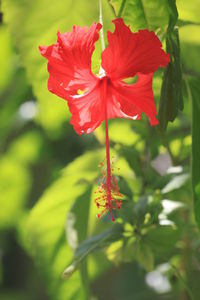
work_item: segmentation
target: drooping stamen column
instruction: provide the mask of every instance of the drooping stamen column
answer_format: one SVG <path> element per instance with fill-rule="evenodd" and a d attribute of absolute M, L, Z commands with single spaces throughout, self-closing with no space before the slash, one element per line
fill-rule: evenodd
<path fill-rule="evenodd" d="M 107 77 L 103 78 L 103 87 L 102 95 L 104 99 L 105 111 L 105 126 L 106 144 L 106 156 L 107 174 L 106 178 L 107 196 L 107 201 L 106 206 L 107 204 L 108 208 L 111 208 L 111 174 L 110 157 L 110 147 L 109 142 L 108 125 L 108 120 L 107 103 L 106 99 L 107 91 Z"/>
<path fill-rule="evenodd" d="M 96 193 L 96 197 L 94 200 L 98 208 L 102 211 L 96 215 L 99 218 L 104 214 L 109 212 L 112 218 L 112 221 L 115 221 L 115 211 L 121 209 L 122 199 L 123 195 L 119 192 L 119 188 L 117 178 L 112 174 L 113 168 L 110 159 L 110 147 L 109 143 L 108 124 L 108 89 L 107 91 L 109 78 L 105 76 L 100 79 L 100 94 L 102 106 L 104 110 L 105 129 L 106 143 L 106 168 L 102 171 L 102 175 L 101 182 L 97 189 Z M 104 161 L 99 165 L 104 167 Z"/>

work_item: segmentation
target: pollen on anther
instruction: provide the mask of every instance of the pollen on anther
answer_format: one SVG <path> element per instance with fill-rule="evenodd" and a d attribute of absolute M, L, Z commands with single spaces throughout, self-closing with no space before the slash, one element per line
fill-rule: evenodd
<path fill-rule="evenodd" d="M 96 214 L 99 219 L 101 216 L 109 213 L 111 217 L 112 221 L 115 221 L 115 211 L 120 209 L 122 204 L 122 199 L 123 195 L 119 192 L 120 189 L 118 185 L 118 181 L 116 177 L 112 174 L 115 170 L 114 166 L 113 165 L 113 156 L 111 161 L 112 167 L 110 177 L 110 181 L 111 185 L 110 187 L 110 191 L 108 191 L 107 184 L 107 172 L 104 161 L 99 164 L 99 167 L 101 167 L 101 173 L 102 175 L 99 180 L 99 184 L 97 190 L 95 193 L 96 196 L 94 200 L 98 209 L 101 209 L 100 213 Z"/>

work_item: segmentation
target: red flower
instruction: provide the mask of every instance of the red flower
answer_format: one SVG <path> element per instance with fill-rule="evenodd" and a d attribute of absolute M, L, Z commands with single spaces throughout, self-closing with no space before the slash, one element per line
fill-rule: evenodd
<path fill-rule="evenodd" d="M 136 33 L 131 32 L 130 28 L 125 25 L 122 19 L 117 19 L 112 22 L 116 25 L 114 33 L 108 32 L 108 47 L 102 52 L 102 61 L 101 65 L 102 69 L 101 75 L 97 76 L 92 73 L 91 68 L 91 57 L 95 47 L 94 44 L 98 40 L 101 24 L 95 23 L 88 28 L 84 27 L 74 26 L 72 33 L 67 32 L 63 34 L 57 33 L 58 38 L 56 44 L 46 47 L 40 47 L 40 52 L 44 57 L 48 59 L 48 68 L 49 74 L 48 87 L 49 91 L 66 100 L 72 115 L 70 122 L 78 134 L 93 132 L 105 119 L 106 129 L 107 130 L 108 119 L 116 117 L 134 119 L 140 119 L 142 111 L 149 117 L 151 125 L 156 125 L 158 122 L 156 118 L 156 108 L 154 102 L 152 87 L 152 81 L 153 73 L 160 67 L 165 67 L 169 62 L 169 55 L 164 52 L 160 41 L 154 33 L 147 30 L 141 30 Z M 111 212 L 111 197 L 112 182 L 110 168 L 108 133 L 106 131 L 107 161 L 107 170 L 106 197 L 110 199 L 107 203 L 108 208 Z M 122 80 L 136 75 L 138 76 L 137 82 L 133 84 L 127 84 Z M 82 93 L 78 93 L 81 89 Z"/>
<path fill-rule="evenodd" d="M 78 134 L 89 133 L 99 126 L 105 118 L 105 111 L 104 107 L 107 106 L 107 115 L 108 119 L 118 117 L 134 119 L 139 119 L 142 111 L 148 116 L 152 125 L 154 125 L 158 123 L 155 117 L 156 113 L 152 89 L 152 75 L 160 66 L 165 67 L 169 62 L 169 56 L 161 49 L 162 45 L 155 33 L 147 30 L 141 30 L 136 33 L 132 33 L 130 29 L 124 23 L 122 19 L 117 19 L 112 22 L 116 25 L 114 33 L 108 32 L 108 40 L 109 44 L 102 54 L 102 67 L 104 71 L 103 75 L 99 76 L 95 76 L 91 70 L 91 57 L 94 50 L 94 45 L 99 37 L 98 33 L 101 28 L 101 24 L 94 23 L 90 28 L 84 27 L 74 26 L 72 33 L 67 32 L 63 34 L 58 33 L 57 43 L 47 47 L 40 47 L 41 54 L 48 59 L 48 70 L 50 75 L 48 83 L 48 87 L 49 91 L 68 101 L 69 108 L 72 114 L 71 123 Z M 125 83 L 121 80 L 138 75 L 138 81 L 131 85 Z M 77 90 L 83 90 L 84 94 L 78 94 Z"/>

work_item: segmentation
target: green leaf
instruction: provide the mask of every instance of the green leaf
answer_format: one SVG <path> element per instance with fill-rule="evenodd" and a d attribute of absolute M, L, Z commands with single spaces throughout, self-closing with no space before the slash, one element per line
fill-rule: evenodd
<path fill-rule="evenodd" d="M 101 160 L 104 152 L 100 151 L 94 151 L 86 153 L 67 166 L 63 171 L 59 179 L 46 190 L 44 194 L 32 210 L 31 214 L 29 218 L 27 227 L 28 227 L 27 233 L 31 242 L 31 252 L 38 264 L 46 279 L 49 292 L 53 299 L 61 300 L 66 298 L 66 294 L 69 299 L 85 299 L 85 292 L 81 287 L 81 281 L 79 272 L 77 272 L 69 282 L 65 282 L 61 279 L 61 275 L 65 267 L 70 264 L 73 254 L 70 248 L 69 244 L 67 244 L 65 236 L 65 226 L 67 213 L 69 212 L 73 203 L 75 203 L 74 209 L 76 210 L 77 206 L 86 204 L 86 207 L 88 207 L 89 198 L 85 199 L 88 192 L 89 181 L 93 182 L 99 172 L 97 166 L 97 162 Z M 85 228 L 80 235 L 81 239 L 84 238 L 87 226 L 86 212 L 81 218 L 80 222 L 76 223 L 77 228 L 80 227 L 80 223 L 85 224 Z M 86 203 L 82 202 L 86 199 Z"/>
<path fill-rule="evenodd" d="M 84 194 L 77 198 L 67 216 L 66 228 L 67 240 L 72 249 L 75 250 L 80 243 L 87 238 L 88 226 L 89 215 L 89 211 L 91 195 L 91 187 L 89 187 Z M 89 280 L 87 266 L 87 262 L 86 260 L 81 263 L 80 267 L 80 271 L 83 285 L 87 294 L 87 298 L 89 298 Z"/>
<path fill-rule="evenodd" d="M 31 251 L 43 274 L 47 282 L 47 286 L 50 294 L 57 299 L 65 299 L 66 293 L 68 294 L 68 298 L 71 299 L 80 291 L 79 297 L 83 297 L 84 293 L 82 288 L 80 288 L 81 283 L 79 274 L 77 273 L 72 282 L 64 283 L 61 278 L 62 271 L 65 266 L 69 262 L 72 255 L 70 248 L 66 243 L 64 230 L 66 215 L 72 201 L 83 194 L 87 188 L 85 184 L 82 184 L 78 186 L 73 186 L 72 183 L 67 177 L 62 177 L 48 189 L 44 195 L 33 209 L 30 217 L 28 221 L 28 232 L 31 242 Z M 66 182 L 68 182 L 69 186 L 66 193 L 63 193 L 66 186 Z"/>
<path fill-rule="evenodd" d="M 165 132 L 168 122 L 173 122 L 178 114 L 178 110 L 183 110 L 182 82 L 182 75 L 180 55 L 179 35 L 178 30 L 175 26 L 178 18 L 178 13 L 175 2 L 174 0 L 168 0 L 169 6 L 169 17 L 170 15 L 169 22 L 167 31 L 166 44 L 166 49 L 167 53 L 170 53 L 170 62 L 165 70 L 164 75 L 161 91 L 160 103 L 158 116 L 160 129 Z"/>
<path fill-rule="evenodd" d="M 196 79 L 192 78 L 194 79 L 190 79 L 189 83 L 190 87 L 189 95 L 192 100 L 192 186 L 193 190 L 194 208 L 195 215 L 198 226 L 200 227 L 200 125 L 199 121 L 200 111 L 200 79 Z"/>
<path fill-rule="evenodd" d="M 178 13 L 176 5 L 176 0 L 168 0 L 168 4 L 169 18 L 169 22 L 167 31 L 169 32 L 173 32 L 173 31 L 178 19 Z"/>
<path fill-rule="evenodd" d="M 91 187 L 89 187 L 86 191 L 81 197 L 76 199 L 67 215 L 66 228 L 67 239 L 68 243 L 73 250 L 75 250 L 78 246 L 87 236 L 88 219 L 89 213 L 89 209 L 91 194 Z"/>
<path fill-rule="evenodd" d="M 109 0 L 109 2 L 113 8 L 116 16 L 118 17 L 122 17 L 128 25 L 130 25 L 133 30 L 139 30 L 137 29 L 147 28 L 153 30 L 160 28 L 164 28 L 168 23 L 168 1 L 164 0 L 160 1 L 161 0 Z"/>
<path fill-rule="evenodd" d="M 63 273 L 63 276 L 67 278 L 71 276 L 77 269 L 78 268 L 80 263 L 91 253 L 96 250 L 101 249 L 106 246 L 107 246 L 113 242 L 120 239 L 122 236 L 123 229 L 122 225 L 118 224 L 116 224 L 111 227 L 102 233 L 92 237 L 86 240 L 76 249 L 73 263 L 67 267 Z"/>

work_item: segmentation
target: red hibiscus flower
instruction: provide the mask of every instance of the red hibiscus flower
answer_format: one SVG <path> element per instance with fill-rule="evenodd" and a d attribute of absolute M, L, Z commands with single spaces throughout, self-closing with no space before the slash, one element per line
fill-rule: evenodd
<path fill-rule="evenodd" d="M 108 133 L 108 119 L 117 117 L 135 120 L 139 120 L 143 111 L 148 117 L 151 125 L 156 125 L 158 122 L 156 118 L 156 110 L 152 88 L 152 81 L 153 73 L 160 67 L 165 67 L 169 62 L 169 55 L 162 50 L 162 44 L 154 32 L 144 30 L 134 33 L 124 23 L 122 18 L 112 21 L 115 25 L 115 29 L 114 33 L 108 32 L 108 47 L 102 52 L 101 75 L 94 75 L 91 70 L 91 57 L 95 47 L 94 44 L 98 40 L 101 24 L 95 23 L 88 28 L 84 27 L 74 26 L 72 33 L 67 32 L 63 34 L 58 33 L 57 42 L 51 46 L 45 47 L 40 47 L 40 52 L 48 61 L 48 68 L 49 74 L 48 87 L 49 91 L 68 101 L 69 109 L 72 115 L 70 122 L 73 126 L 75 131 L 79 134 L 92 132 L 105 120 L 106 136 L 107 170 L 106 181 L 100 188 L 103 195 L 97 198 L 96 202 L 98 207 L 102 207 L 103 211 L 110 211 L 111 216 L 113 209 L 121 207 L 121 201 L 115 199 L 119 191 L 116 181 L 111 173 L 110 166 L 110 159 Z M 128 84 L 123 81 L 124 79 L 136 76 L 136 74 L 138 78 L 136 83 Z"/>

